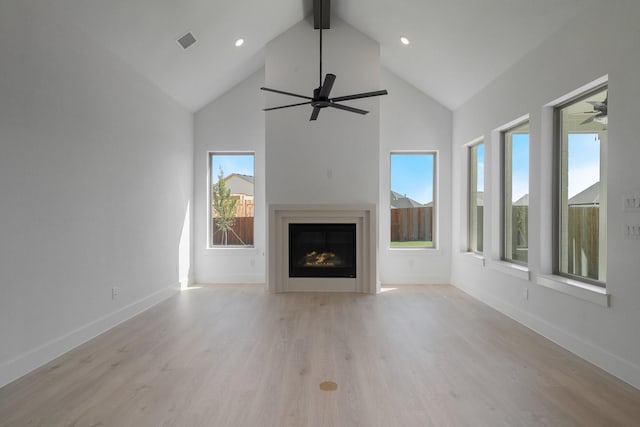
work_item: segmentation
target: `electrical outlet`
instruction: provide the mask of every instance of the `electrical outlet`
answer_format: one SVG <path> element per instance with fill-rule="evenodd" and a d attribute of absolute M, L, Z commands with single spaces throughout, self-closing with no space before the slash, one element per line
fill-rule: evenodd
<path fill-rule="evenodd" d="M 120 292 L 120 288 L 118 287 L 112 287 L 112 300 L 116 300 L 114 299 L 118 298 Z"/>
<path fill-rule="evenodd" d="M 625 224 L 623 227 L 624 238 L 627 239 L 640 239 L 640 224 Z"/>
<path fill-rule="evenodd" d="M 640 194 L 627 194 L 623 196 L 623 212 L 640 212 Z"/>

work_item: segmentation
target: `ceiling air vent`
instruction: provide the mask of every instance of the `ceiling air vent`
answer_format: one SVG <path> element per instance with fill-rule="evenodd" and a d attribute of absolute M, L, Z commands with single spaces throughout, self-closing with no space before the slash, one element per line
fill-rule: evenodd
<path fill-rule="evenodd" d="M 177 40 L 177 42 L 181 45 L 183 49 L 186 49 L 193 45 L 196 41 L 196 40 L 192 33 L 188 32 Z"/>

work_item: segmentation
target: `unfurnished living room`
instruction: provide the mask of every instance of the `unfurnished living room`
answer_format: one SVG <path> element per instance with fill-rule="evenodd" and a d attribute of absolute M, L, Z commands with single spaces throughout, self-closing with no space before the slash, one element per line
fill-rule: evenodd
<path fill-rule="evenodd" d="M 640 426 L 640 133 L 634 130 L 640 116 L 640 5 L 636 0 L 398 0 L 151 1 L 147 0 L 0 0 L 0 426 Z"/>

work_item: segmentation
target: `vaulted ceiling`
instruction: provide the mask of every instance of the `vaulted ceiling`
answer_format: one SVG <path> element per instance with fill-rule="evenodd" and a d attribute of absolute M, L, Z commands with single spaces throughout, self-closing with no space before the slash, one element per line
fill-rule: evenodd
<path fill-rule="evenodd" d="M 243 80 L 264 65 L 264 47 L 272 39 L 310 14 L 313 0 L 63 0 L 56 3 L 56 14 L 63 25 L 72 25 L 122 59 L 172 97 L 192 111 L 198 110 Z M 595 0 L 332 0 L 331 8 L 333 14 L 380 43 L 382 64 L 409 83 L 449 108 L 455 109 L 542 42 Z M 198 41 L 186 51 L 181 48 L 176 40 L 190 30 Z M 245 38 L 245 43 L 240 49 L 233 45 L 238 37 Z M 398 40 L 403 34 L 412 42 L 406 47 Z M 315 44 L 308 49 L 318 49 Z"/>

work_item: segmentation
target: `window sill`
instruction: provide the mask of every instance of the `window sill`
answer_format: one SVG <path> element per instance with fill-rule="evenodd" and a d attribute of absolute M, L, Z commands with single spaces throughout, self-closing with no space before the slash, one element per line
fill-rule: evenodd
<path fill-rule="evenodd" d="M 205 251 L 212 252 L 223 252 L 228 254 L 245 255 L 253 255 L 258 253 L 257 247 L 253 246 L 249 247 L 233 246 L 217 246 L 215 247 L 207 247 Z"/>
<path fill-rule="evenodd" d="M 501 260 L 495 260 L 489 265 L 493 268 L 499 271 L 516 277 L 525 280 L 529 281 L 531 278 L 530 271 L 528 267 L 523 265 L 513 263 Z"/>
<path fill-rule="evenodd" d="M 418 251 L 422 251 L 430 253 L 438 254 L 442 253 L 440 249 L 436 247 L 432 247 L 422 246 L 420 247 L 389 247 L 386 249 L 390 252 L 405 252 Z"/>
<path fill-rule="evenodd" d="M 554 275 L 541 275 L 537 277 L 537 284 L 580 299 L 605 307 L 610 307 L 610 295 L 605 288 L 600 287 L 560 276 Z"/>
<path fill-rule="evenodd" d="M 484 267 L 485 265 L 485 258 L 481 254 L 473 252 L 467 252 L 463 253 L 464 258 L 476 264 L 480 265 Z"/>

